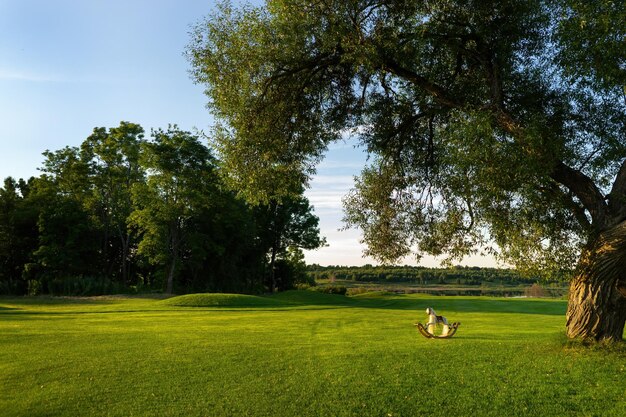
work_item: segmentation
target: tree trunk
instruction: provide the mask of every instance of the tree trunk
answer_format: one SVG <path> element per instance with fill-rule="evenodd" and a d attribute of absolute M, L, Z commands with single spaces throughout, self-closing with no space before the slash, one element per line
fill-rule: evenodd
<path fill-rule="evenodd" d="M 120 270 L 122 282 L 126 285 L 130 284 L 128 268 L 128 257 L 130 249 L 130 233 L 124 233 L 118 223 L 118 236 L 119 236 L 122 249 L 121 257 Z"/>
<path fill-rule="evenodd" d="M 273 244 L 271 249 L 270 268 L 270 293 L 274 293 L 275 292 L 276 284 L 276 272 L 275 268 L 276 254 L 276 246 L 277 245 Z"/>
<path fill-rule="evenodd" d="M 570 285 L 569 299 L 567 314 L 567 337 L 599 341 L 622 341 L 626 319 L 626 221 L 610 229 L 603 232 L 596 238 L 591 240 L 582 252 L 575 276 Z"/>
<path fill-rule="evenodd" d="M 166 294 L 172 294 L 173 292 L 173 285 L 175 273 L 176 265 L 176 259 L 175 255 L 172 259 L 167 279 Z"/>

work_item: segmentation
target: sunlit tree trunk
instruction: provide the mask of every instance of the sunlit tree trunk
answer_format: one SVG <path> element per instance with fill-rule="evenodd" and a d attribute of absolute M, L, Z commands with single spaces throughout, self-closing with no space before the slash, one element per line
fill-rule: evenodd
<path fill-rule="evenodd" d="M 598 238 L 592 240 L 582 252 L 576 274 L 570 285 L 569 300 L 567 314 L 567 337 L 600 341 L 604 340 L 615 341 L 622 341 L 626 319 L 626 221 L 618 225 L 601 233 Z"/>

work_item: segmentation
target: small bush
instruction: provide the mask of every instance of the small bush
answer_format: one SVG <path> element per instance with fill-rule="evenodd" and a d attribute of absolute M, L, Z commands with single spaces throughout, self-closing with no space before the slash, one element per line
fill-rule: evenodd
<path fill-rule="evenodd" d="M 546 292 L 544 288 L 535 282 L 532 286 L 526 288 L 524 291 L 525 296 L 528 297 L 538 298 L 546 296 Z"/>
<path fill-rule="evenodd" d="M 348 289 L 344 286 L 325 286 L 323 287 L 315 287 L 311 288 L 312 290 L 323 293 L 328 294 L 346 295 Z"/>
<path fill-rule="evenodd" d="M 317 285 L 314 281 L 312 284 L 307 282 L 306 283 L 302 282 L 304 283 L 296 283 L 295 285 L 295 289 L 298 290 L 308 290 Z"/>
<path fill-rule="evenodd" d="M 349 296 L 353 296 L 371 292 L 375 290 L 365 287 L 353 287 L 348 289 L 347 290 L 346 295 Z"/>
<path fill-rule="evenodd" d="M 104 277 L 78 276 L 80 277 L 73 277 L 55 278 L 47 282 L 47 292 L 52 295 L 59 296 L 88 296 L 114 294 L 128 292 L 128 290 L 121 284 Z"/>
<path fill-rule="evenodd" d="M 36 295 L 40 295 L 42 288 L 41 284 L 39 281 L 35 280 L 29 280 L 28 283 L 28 295 L 34 296 Z"/>

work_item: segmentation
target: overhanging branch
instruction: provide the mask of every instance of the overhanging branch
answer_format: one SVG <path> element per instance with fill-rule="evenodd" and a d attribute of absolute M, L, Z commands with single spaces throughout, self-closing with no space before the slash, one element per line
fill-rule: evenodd
<path fill-rule="evenodd" d="M 611 210 L 611 214 L 621 217 L 626 216 L 626 195 L 626 158 L 622 163 L 622 164 L 614 182 L 611 191 L 607 197 L 610 210 Z"/>
<path fill-rule="evenodd" d="M 392 59 L 385 57 L 382 65 L 382 69 L 403 79 L 410 82 L 429 93 L 438 103 L 450 108 L 461 108 L 464 103 L 452 97 L 445 89 L 413 71 L 403 67 Z"/>
<path fill-rule="evenodd" d="M 593 181 L 587 176 L 581 172 L 570 167 L 561 161 L 558 161 L 551 174 L 551 178 L 568 188 L 581 202 L 585 208 L 589 211 L 593 224 L 597 228 L 604 229 L 608 221 L 608 207 L 602 194 Z"/>

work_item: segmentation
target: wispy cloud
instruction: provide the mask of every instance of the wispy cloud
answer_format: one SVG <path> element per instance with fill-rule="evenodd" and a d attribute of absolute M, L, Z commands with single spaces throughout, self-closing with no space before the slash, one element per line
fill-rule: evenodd
<path fill-rule="evenodd" d="M 311 182 L 311 187 L 305 191 L 305 194 L 319 215 L 324 212 L 326 214 L 335 213 L 338 217 L 342 211 L 342 199 L 354 185 L 353 177 L 348 175 L 335 176 L 329 175 L 318 175 L 313 178 Z"/>
<path fill-rule="evenodd" d="M 311 187 L 312 189 L 320 187 L 344 188 L 347 189 L 351 187 L 354 183 L 354 178 L 350 175 L 317 175 L 312 178 L 311 183 Z"/>
<path fill-rule="evenodd" d="M 49 82 L 63 82 L 64 80 L 60 77 L 48 74 L 40 74 L 24 71 L 4 69 L 0 68 L 0 80 L 15 81 L 21 81 L 42 83 Z"/>
<path fill-rule="evenodd" d="M 129 83 L 137 81 L 129 77 L 115 77 L 108 74 L 104 75 L 91 73 L 89 74 L 65 74 L 36 72 L 25 70 L 20 70 L 0 68 L 0 81 L 17 81 L 35 83 L 67 83 L 90 84 L 96 83 L 99 84 L 108 84 Z"/>
<path fill-rule="evenodd" d="M 350 169 L 359 170 L 364 167 L 364 163 L 360 161 L 353 161 L 331 160 L 323 160 L 318 166 L 319 169 Z"/>

